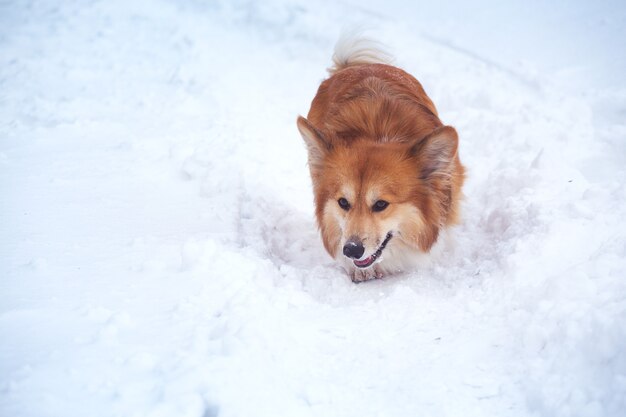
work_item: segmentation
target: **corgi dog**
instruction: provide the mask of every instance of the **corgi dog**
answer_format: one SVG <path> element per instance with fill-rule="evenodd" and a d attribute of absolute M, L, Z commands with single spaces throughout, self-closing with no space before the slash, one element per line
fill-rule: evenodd
<path fill-rule="evenodd" d="M 346 268 L 353 282 L 360 282 L 412 268 L 420 256 L 429 252 L 444 229 L 459 222 L 459 208 L 465 174 L 458 153 L 458 136 L 455 128 L 442 124 L 435 107 L 419 82 L 405 71 L 389 64 L 389 56 L 374 42 L 358 37 L 347 37 L 337 43 L 328 78 L 322 82 L 312 102 L 307 118 L 298 117 L 297 126 L 308 150 L 308 161 L 313 187 L 317 221 L 326 251 Z"/>

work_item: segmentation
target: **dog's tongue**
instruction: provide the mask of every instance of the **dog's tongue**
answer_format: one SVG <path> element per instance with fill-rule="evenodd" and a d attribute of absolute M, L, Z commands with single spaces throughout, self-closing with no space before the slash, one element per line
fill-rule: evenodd
<path fill-rule="evenodd" d="M 358 260 L 354 260 L 354 263 L 358 266 L 365 266 L 371 263 L 371 256 L 365 259 L 360 261 Z"/>

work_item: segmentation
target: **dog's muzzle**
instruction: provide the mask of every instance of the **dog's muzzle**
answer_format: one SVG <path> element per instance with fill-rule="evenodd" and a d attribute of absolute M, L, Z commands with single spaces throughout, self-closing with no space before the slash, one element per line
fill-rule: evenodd
<path fill-rule="evenodd" d="M 375 252 L 370 256 L 364 259 L 358 260 L 362 257 L 365 250 L 362 241 L 355 237 L 350 238 L 344 245 L 343 250 L 343 254 L 347 257 L 352 259 L 355 266 L 359 268 L 366 268 L 372 265 L 381 255 L 386 246 L 393 236 L 391 232 L 389 232 L 384 240 Z"/>

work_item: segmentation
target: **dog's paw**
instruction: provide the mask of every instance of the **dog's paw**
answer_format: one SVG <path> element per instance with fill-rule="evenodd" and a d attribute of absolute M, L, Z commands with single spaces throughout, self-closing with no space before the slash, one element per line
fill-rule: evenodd
<path fill-rule="evenodd" d="M 382 271 L 375 264 L 373 267 L 365 269 L 356 269 L 352 270 L 351 274 L 350 274 L 352 282 L 357 283 L 368 281 L 374 279 L 378 279 L 383 277 Z"/>

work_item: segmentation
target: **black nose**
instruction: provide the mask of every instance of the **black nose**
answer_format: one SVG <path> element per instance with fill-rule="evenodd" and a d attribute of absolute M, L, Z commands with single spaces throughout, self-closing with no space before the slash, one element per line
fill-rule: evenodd
<path fill-rule="evenodd" d="M 363 255 L 364 251 L 364 247 L 361 241 L 357 238 L 350 238 L 345 244 L 343 248 L 343 254 L 349 258 L 358 259 Z"/>

